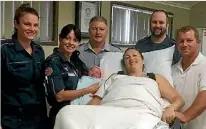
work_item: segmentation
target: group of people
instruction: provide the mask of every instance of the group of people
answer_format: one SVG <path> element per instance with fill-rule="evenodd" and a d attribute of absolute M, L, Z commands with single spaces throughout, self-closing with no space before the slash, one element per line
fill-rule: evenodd
<path fill-rule="evenodd" d="M 63 27 L 59 35 L 59 47 L 54 49 L 53 53 L 45 59 L 44 51 L 41 46 L 32 41 L 35 37 L 38 31 L 39 23 L 39 16 L 36 10 L 32 8 L 27 4 L 22 4 L 15 12 L 14 22 L 15 30 L 12 39 L 1 41 L 1 57 L 2 87 L 1 94 L 2 98 L 1 125 L 3 129 L 48 129 L 53 127 L 56 115 L 60 109 L 70 104 L 71 101 L 87 94 L 94 94 L 92 99 L 88 104 L 101 104 L 104 94 L 101 89 L 100 85 L 96 83 L 81 89 L 77 89 L 78 82 L 82 76 L 92 76 L 93 72 L 89 74 L 89 69 L 95 66 L 100 66 L 100 61 L 105 52 L 122 52 L 121 48 L 105 42 L 108 32 L 107 20 L 104 17 L 96 16 L 91 19 L 89 25 L 89 39 L 88 43 L 79 45 L 81 40 L 81 33 L 79 28 L 72 24 L 69 24 Z M 176 116 L 185 125 L 184 129 L 205 129 L 206 117 L 206 103 L 203 102 L 206 98 L 206 59 L 198 50 L 200 43 L 198 32 L 194 27 L 186 26 L 179 29 L 177 36 L 177 42 L 166 35 L 166 31 L 168 27 L 168 16 L 166 12 L 162 10 L 156 10 L 151 16 L 150 24 L 151 36 L 145 38 L 137 42 L 135 48 L 127 49 L 124 53 L 123 60 L 129 76 L 137 77 L 141 76 L 153 78 L 157 82 L 160 93 L 160 97 L 164 97 L 171 103 L 163 112 L 163 121 L 171 123 Z M 141 52 L 154 51 L 170 47 L 173 45 L 177 45 L 173 57 L 173 64 L 172 68 L 173 74 L 174 86 L 172 87 L 166 79 L 160 75 L 154 74 L 149 74 L 142 72 L 142 66 L 143 60 Z M 48 119 L 46 106 L 45 95 L 47 96 L 47 100 L 51 107 Z"/>

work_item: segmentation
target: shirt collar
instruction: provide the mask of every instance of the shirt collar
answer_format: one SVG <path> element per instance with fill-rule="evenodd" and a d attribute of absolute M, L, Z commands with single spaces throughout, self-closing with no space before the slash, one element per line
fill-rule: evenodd
<path fill-rule="evenodd" d="M 55 47 L 53 50 L 53 52 L 57 54 L 64 62 L 70 62 L 71 64 L 71 62 L 67 60 L 62 52 L 60 52 L 58 47 Z M 80 52 L 76 50 L 77 51 L 74 51 L 72 55 L 75 54 L 78 56 Z M 72 59 L 73 58 L 69 59 L 72 60 Z"/>
<path fill-rule="evenodd" d="M 203 56 L 201 52 L 199 52 L 198 55 L 194 61 L 188 68 L 190 68 L 192 66 L 200 64 L 205 57 Z M 182 57 L 179 62 L 177 64 L 178 69 L 182 70 Z"/>
<path fill-rule="evenodd" d="M 84 49 L 85 51 L 89 49 L 93 51 L 94 51 L 91 46 L 91 44 L 89 40 L 86 44 Z M 104 46 L 104 48 L 102 48 L 102 51 L 108 51 L 109 52 L 110 51 L 110 47 L 108 43 L 105 43 Z"/>
<path fill-rule="evenodd" d="M 168 36 L 167 34 L 166 36 L 162 43 L 160 44 L 166 45 L 164 46 L 170 47 L 170 43 L 171 41 L 169 37 Z M 156 43 L 153 43 L 152 38 L 151 40 L 151 35 L 150 37 L 151 43 L 156 45 Z"/>
<path fill-rule="evenodd" d="M 18 40 L 15 36 L 12 36 L 12 40 L 14 41 L 15 45 L 16 52 L 17 51 L 24 51 L 25 50 Z M 32 48 L 32 51 L 40 51 L 36 46 L 32 40 L 31 43 L 32 44 L 30 44 Z"/>
<path fill-rule="evenodd" d="M 200 64 L 205 57 L 203 56 L 201 52 L 200 51 L 197 57 L 193 63 L 192 64 L 192 65 L 196 65 Z"/>
<path fill-rule="evenodd" d="M 16 37 L 12 36 L 12 40 L 14 41 L 15 45 L 16 52 L 17 51 L 23 51 L 24 49 L 22 45 L 20 43 Z"/>
<path fill-rule="evenodd" d="M 60 52 L 58 47 L 55 47 L 53 50 L 54 54 L 55 52 L 65 63 L 67 61 L 65 57 L 62 52 Z"/>

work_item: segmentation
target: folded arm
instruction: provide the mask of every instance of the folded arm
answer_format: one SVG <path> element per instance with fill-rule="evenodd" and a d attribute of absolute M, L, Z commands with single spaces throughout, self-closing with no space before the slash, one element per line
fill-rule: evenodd
<path fill-rule="evenodd" d="M 46 75 L 48 79 L 47 78 L 48 83 L 47 90 L 50 95 L 55 97 L 58 102 L 66 101 L 75 99 L 87 94 L 91 93 L 95 93 L 98 90 L 99 86 L 98 84 L 94 84 L 86 88 L 81 89 L 77 90 L 65 90 L 65 83 L 63 79 L 63 75 L 65 79 L 66 78 L 69 78 L 68 74 L 62 74 L 62 72 L 59 66 L 58 65 L 58 61 L 57 63 L 54 59 L 53 61 L 48 62 L 45 64 L 47 69 L 46 71 Z"/>

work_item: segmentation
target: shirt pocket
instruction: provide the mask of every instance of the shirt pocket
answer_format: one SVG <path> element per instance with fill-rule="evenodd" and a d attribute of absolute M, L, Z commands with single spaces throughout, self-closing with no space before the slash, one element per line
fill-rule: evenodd
<path fill-rule="evenodd" d="M 41 75 L 42 74 L 42 76 L 45 74 L 43 73 L 44 71 L 42 71 L 42 68 L 43 68 L 43 63 L 42 62 L 36 62 L 37 69 L 35 71 L 36 72 L 36 77 L 39 78 Z M 42 73 L 41 73 L 42 72 Z"/>
<path fill-rule="evenodd" d="M 32 71 L 30 70 L 31 64 L 29 61 L 24 61 L 20 62 L 9 62 L 9 71 L 11 72 L 13 76 L 17 77 L 16 79 L 20 79 L 19 77 L 22 77 L 30 80 L 32 77 Z"/>
<path fill-rule="evenodd" d="M 79 77 L 76 75 L 74 74 L 76 73 L 70 72 L 66 72 L 62 74 L 63 81 L 64 81 L 66 91 L 67 90 L 75 90 L 76 89 Z"/>

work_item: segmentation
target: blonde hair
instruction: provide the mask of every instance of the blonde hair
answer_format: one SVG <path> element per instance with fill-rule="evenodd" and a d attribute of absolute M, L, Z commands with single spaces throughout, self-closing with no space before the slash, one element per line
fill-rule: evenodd
<path fill-rule="evenodd" d="M 107 26 L 107 21 L 104 17 L 100 16 L 95 16 L 93 17 L 92 17 L 89 23 L 90 24 L 95 21 L 102 22 L 104 22 Z"/>

